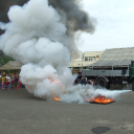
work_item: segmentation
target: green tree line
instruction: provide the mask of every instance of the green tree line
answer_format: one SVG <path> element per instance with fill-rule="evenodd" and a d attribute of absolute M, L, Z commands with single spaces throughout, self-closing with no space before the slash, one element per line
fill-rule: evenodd
<path fill-rule="evenodd" d="M 13 61 L 14 59 L 6 55 L 1 51 L 0 52 L 0 67 L 7 63 L 9 61 Z"/>

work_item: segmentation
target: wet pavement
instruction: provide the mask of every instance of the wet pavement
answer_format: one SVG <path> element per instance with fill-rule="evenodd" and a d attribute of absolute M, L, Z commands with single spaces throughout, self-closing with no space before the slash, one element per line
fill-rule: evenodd
<path fill-rule="evenodd" d="M 104 134 L 102 133 L 109 134 L 134 134 L 134 92 L 130 91 L 121 95 L 115 103 L 105 105 L 99 104 L 78 104 L 70 103 L 72 104 L 67 103 L 47 101 L 42 100 L 34 97 L 30 94 L 25 89 L 15 90 L 13 89 L 9 91 L 0 91 L 0 134 Z"/>

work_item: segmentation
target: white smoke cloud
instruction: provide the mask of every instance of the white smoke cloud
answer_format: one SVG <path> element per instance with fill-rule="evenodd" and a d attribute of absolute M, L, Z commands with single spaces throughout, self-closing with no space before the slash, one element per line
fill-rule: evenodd
<path fill-rule="evenodd" d="M 55 97 L 59 97 L 61 101 L 66 102 L 85 103 L 85 99 L 89 99 L 93 96 L 96 96 L 101 94 L 110 97 L 114 97 L 116 93 L 105 90 L 94 90 L 90 85 L 83 86 L 81 85 L 73 86 L 73 83 L 77 76 L 76 75 L 72 76 L 70 69 L 67 66 L 70 60 L 70 54 L 73 50 L 77 50 L 75 45 L 72 42 L 72 37 L 66 35 L 67 30 L 66 25 L 61 21 L 61 17 L 58 13 L 53 7 L 48 5 L 48 0 L 31 0 L 26 4 L 22 7 L 18 6 L 12 6 L 9 11 L 8 15 L 10 22 L 6 24 L 0 23 L 0 27 L 6 30 L 4 34 L 0 36 L 0 48 L 3 52 L 17 60 L 18 60 L 25 64 L 22 66 L 20 75 L 21 81 L 25 84 L 28 91 L 38 97 L 43 98 L 52 99 Z"/>
<path fill-rule="evenodd" d="M 3 28 L 5 24 L 6 32 L 1 36 L 0 45 L 0 49 L 6 54 L 11 56 L 15 59 L 20 61 L 25 64 L 21 69 L 21 73 L 20 74 L 22 82 L 26 85 L 26 87 L 31 94 L 32 92 L 35 96 L 42 97 L 46 96 L 50 98 L 53 94 L 53 92 L 59 92 L 63 86 L 59 87 L 60 83 L 64 83 L 64 89 L 68 84 L 72 84 L 75 79 L 75 76 L 73 76 L 67 66 L 70 60 L 70 51 L 68 48 L 70 44 L 66 44 L 68 45 L 62 43 L 63 39 L 67 40 L 66 31 L 66 25 L 60 22 L 61 17 L 54 8 L 48 5 L 48 1 L 42 0 L 31 0 L 26 4 L 22 7 L 16 5 L 11 7 L 8 13 L 8 15 L 10 22 L 6 24 L 0 23 Z M 56 80 L 53 82 L 51 81 Z"/>
<path fill-rule="evenodd" d="M 8 28 L 6 24 L 1 22 L 0 23 L 0 29 L 5 30 Z"/>

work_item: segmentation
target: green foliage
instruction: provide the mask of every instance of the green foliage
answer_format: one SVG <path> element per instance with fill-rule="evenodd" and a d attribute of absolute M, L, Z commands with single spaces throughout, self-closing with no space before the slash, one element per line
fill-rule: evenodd
<path fill-rule="evenodd" d="M 72 70 L 72 74 L 78 73 L 78 72 L 82 70 L 82 67 L 78 67 L 80 68 L 73 68 Z"/>
<path fill-rule="evenodd" d="M 5 70 L 6 74 L 13 73 L 20 73 L 20 70 L 6 70 L 6 72 Z"/>
<path fill-rule="evenodd" d="M 10 57 L 5 55 L 1 50 L 0 53 L 0 67 L 7 63 L 9 61 L 13 61 L 14 59 Z"/>

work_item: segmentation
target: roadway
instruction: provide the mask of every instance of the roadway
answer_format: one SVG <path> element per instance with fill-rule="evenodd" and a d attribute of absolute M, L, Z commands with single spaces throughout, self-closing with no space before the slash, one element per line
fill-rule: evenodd
<path fill-rule="evenodd" d="M 45 101 L 34 97 L 30 94 L 24 89 L 19 89 L 21 90 L 0 91 L 0 134 L 104 134 L 102 133 L 109 134 L 134 134 L 134 118 L 133 114 L 134 110 L 134 92 L 131 91 L 121 95 L 115 103 L 105 105 L 97 104 L 71 104 L 59 102 Z"/>

